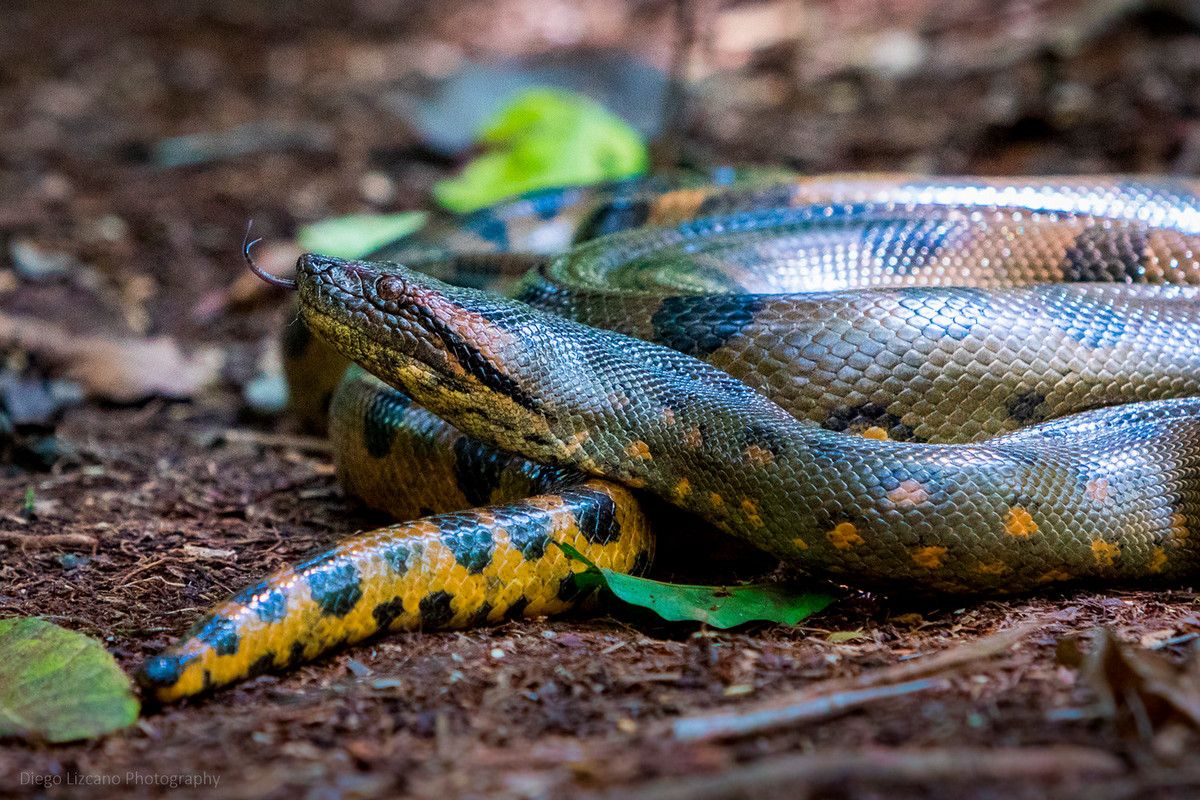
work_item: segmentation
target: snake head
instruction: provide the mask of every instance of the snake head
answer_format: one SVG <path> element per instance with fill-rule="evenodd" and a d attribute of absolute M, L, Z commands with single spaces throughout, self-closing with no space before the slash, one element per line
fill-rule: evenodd
<path fill-rule="evenodd" d="M 465 431 L 506 448 L 561 461 L 561 445 L 548 429 L 549 392 L 539 391 L 535 374 L 556 339 L 541 319 L 549 316 L 521 304 L 471 289 L 452 286 L 400 265 L 353 261 L 307 253 L 299 259 L 296 278 L 301 310 L 310 327 L 340 352 Z M 523 440 L 517 447 L 511 437 Z"/>

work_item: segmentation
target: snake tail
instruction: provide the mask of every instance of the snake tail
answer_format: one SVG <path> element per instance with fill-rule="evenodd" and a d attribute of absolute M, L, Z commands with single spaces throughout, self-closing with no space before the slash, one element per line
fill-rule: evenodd
<path fill-rule="evenodd" d="M 433 516 L 352 536 L 327 552 L 284 569 L 217 606 L 169 649 L 145 662 L 137 677 L 152 698 L 164 703 L 199 694 L 257 675 L 288 668 L 384 631 L 450 629 L 492 624 L 513 618 L 561 613 L 585 597 L 575 577 L 585 566 L 568 558 L 555 542 L 570 545 L 598 566 L 634 573 L 641 571 L 652 556 L 652 541 L 645 518 L 624 488 L 593 480 L 555 494 L 532 497 L 522 502 Z"/>
<path fill-rule="evenodd" d="M 444 217 L 356 262 L 308 254 L 296 264 L 297 314 L 283 341 L 294 418 L 313 430 L 328 430 L 341 487 L 370 506 L 408 523 L 360 534 L 233 597 L 143 668 L 140 678 L 153 698 L 173 700 L 298 662 L 383 630 L 464 626 L 565 609 L 578 586 L 577 569 L 551 541 L 570 543 L 596 564 L 629 572 L 647 563 L 653 533 L 683 532 L 674 549 L 721 560 L 695 533 L 711 527 L 803 571 L 859 587 L 911 593 L 1005 594 L 1073 583 L 1184 582 L 1200 570 L 1200 184 L 1176 177 L 923 177 L 907 175 L 743 176 L 723 171 L 536 192 L 463 217 Z"/>

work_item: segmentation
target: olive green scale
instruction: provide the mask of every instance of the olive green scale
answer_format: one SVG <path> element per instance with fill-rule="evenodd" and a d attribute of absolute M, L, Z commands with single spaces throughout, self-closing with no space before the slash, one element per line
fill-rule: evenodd
<path fill-rule="evenodd" d="M 305 256 L 298 265 L 300 327 L 291 334 L 289 368 L 299 409 L 312 421 L 347 360 L 359 363 L 333 392 L 329 429 L 344 486 L 367 503 L 411 522 L 357 536 L 234 597 L 143 670 L 143 681 L 167 701 L 268 669 L 277 669 L 383 630 L 460 626 L 562 610 L 576 600 L 577 569 L 553 542 L 569 542 L 605 566 L 632 571 L 647 563 L 653 540 L 641 497 L 651 495 L 806 570 L 859 586 L 967 593 L 1026 591 L 1070 581 L 1180 580 L 1195 573 L 1200 555 L 1191 533 L 1200 517 L 1200 244 L 1200 203 L 1191 182 L 1164 179 L 1090 178 L 1003 179 L 854 175 L 672 188 L 660 181 L 538 195 L 432 228 L 373 256 L 405 265 Z M 503 284 L 511 299 L 469 288 Z"/>

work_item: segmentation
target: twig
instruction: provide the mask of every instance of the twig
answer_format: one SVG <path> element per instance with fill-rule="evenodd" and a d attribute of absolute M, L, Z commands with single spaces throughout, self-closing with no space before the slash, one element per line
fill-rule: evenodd
<path fill-rule="evenodd" d="M 158 566 L 169 560 L 165 557 L 161 557 L 156 559 L 152 559 L 134 566 L 131 570 L 120 576 L 116 585 L 124 585 L 130 582 L 133 577 Z"/>
<path fill-rule="evenodd" d="M 672 733 L 678 738 L 695 741 L 746 735 L 837 714 L 878 700 L 933 688 L 937 682 L 920 680 L 1002 653 L 1034 629 L 1035 625 L 1023 625 L 933 655 L 869 672 L 851 679 L 835 679 L 801 691 L 776 698 L 748 709 L 683 718 L 672 723 Z"/>
<path fill-rule="evenodd" d="M 676 721 L 672 726 L 672 733 L 676 739 L 684 741 L 699 741 L 738 736 L 810 721 L 839 714 L 873 702 L 946 686 L 945 680 L 922 679 L 898 684 L 845 691 L 810 698 L 778 707 L 762 707 L 749 712 L 737 712 L 685 718 Z"/>
<path fill-rule="evenodd" d="M 94 554 L 98 546 L 98 540 L 86 534 L 68 533 L 37 535 L 0 531 L 0 542 L 15 544 L 23 550 L 32 550 L 56 547 L 83 547 L 90 548 Z"/>
<path fill-rule="evenodd" d="M 1147 647 L 1148 650 L 1159 650 L 1185 643 L 1200 638 L 1200 632 L 1189 632 L 1155 642 Z"/>
<path fill-rule="evenodd" d="M 959 646 L 924 657 L 865 673 L 850 680 L 849 685 L 860 688 L 900 682 L 947 671 L 1003 653 L 1038 627 L 1035 623 L 1014 627 Z"/>
<path fill-rule="evenodd" d="M 658 780 L 631 791 L 622 790 L 619 796 L 639 800 L 706 800 L 710 798 L 753 797 L 783 790 L 799 791 L 816 786 L 826 786 L 851 781 L 912 784 L 932 784 L 939 781 L 965 782 L 983 780 L 1045 779 L 1084 775 L 1093 779 L 1118 776 L 1126 772 L 1122 762 L 1112 754 L 1098 749 L 1074 746 L 1020 748 L 872 749 L 783 756 L 758 761 L 711 775 Z"/>

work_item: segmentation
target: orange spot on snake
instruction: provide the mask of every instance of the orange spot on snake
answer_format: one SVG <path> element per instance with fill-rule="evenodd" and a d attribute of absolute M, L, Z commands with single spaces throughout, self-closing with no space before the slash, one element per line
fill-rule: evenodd
<path fill-rule="evenodd" d="M 1150 573 L 1160 573 L 1164 569 L 1168 562 L 1168 557 L 1163 547 L 1156 547 L 1153 549 L 1149 567 Z"/>
<path fill-rule="evenodd" d="M 919 481 L 912 479 L 905 479 L 897 487 L 889 492 L 887 497 L 894 506 L 911 508 L 927 502 L 929 498 L 928 493 Z"/>
<path fill-rule="evenodd" d="M 577 431 L 570 439 L 567 444 L 567 450 L 568 454 L 572 455 L 580 450 L 582 446 L 589 438 L 589 433 L 586 431 Z"/>
<path fill-rule="evenodd" d="M 888 432 L 884 428 L 877 426 L 871 426 L 862 431 L 861 436 L 865 438 L 883 441 L 889 440 Z"/>
<path fill-rule="evenodd" d="M 698 426 L 693 426 L 686 431 L 683 437 L 684 444 L 690 448 L 694 449 L 698 449 L 702 447 L 704 443 L 703 434 Z"/>
<path fill-rule="evenodd" d="M 827 533 L 827 536 L 832 545 L 839 550 L 845 550 L 857 545 L 863 544 L 864 540 L 858 532 L 856 526 L 849 522 L 840 522 L 832 530 Z"/>
<path fill-rule="evenodd" d="M 1188 539 L 1190 532 L 1188 525 L 1189 520 L 1186 514 L 1179 513 L 1175 513 L 1171 515 L 1169 532 L 1173 543 L 1178 544 Z"/>
<path fill-rule="evenodd" d="M 682 500 L 691 493 L 691 486 L 690 481 L 686 478 L 681 478 L 674 488 L 674 494 L 677 500 Z"/>
<path fill-rule="evenodd" d="M 1061 582 L 1071 580 L 1072 576 L 1069 572 L 1061 569 L 1054 569 L 1046 572 L 1037 578 L 1037 583 Z"/>
<path fill-rule="evenodd" d="M 800 550 L 808 550 L 809 546 L 807 542 L 803 539 L 799 537 L 796 537 L 791 540 L 791 544 L 796 548 Z"/>
<path fill-rule="evenodd" d="M 1005 529 L 1008 535 L 1020 538 L 1027 538 L 1038 531 L 1038 527 L 1028 510 L 1020 506 L 1015 506 L 1009 509 L 1005 522 Z"/>
<path fill-rule="evenodd" d="M 976 571 L 981 574 L 990 575 L 999 575 L 1003 574 L 1009 570 L 1008 566 L 1002 562 L 997 561 L 985 562 L 980 564 L 976 567 Z"/>
<path fill-rule="evenodd" d="M 749 445 L 745 452 L 745 456 L 750 463 L 756 466 L 764 466 L 770 463 L 774 460 L 774 455 L 771 451 L 756 444 Z"/>
<path fill-rule="evenodd" d="M 553 495 L 540 495 L 527 499 L 525 502 L 537 508 L 549 511 L 555 511 L 564 508 L 564 502 L 560 497 Z M 435 525 L 422 521 L 418 521 L 414 524 L 419 524 L 425 527 L 431 533 L 436 533 L 437 529 Z"/>
<path fill-rule="evenodd" d="M 927 546 L 918 548 L 912 552 L 912 560 L 919 566 L 928 569 L 938 569 L 942 567 L 945 556 L 947 552 L 947 548 L 943 546 Z"/>
<path fill-rule="evenodd" d="M 718 492 L 709 492 L 709 500 L 712 506 L 717 507 L 724 507 L 724 499 Z"/>
<path fill-rule="evenodd" d="M 662 195 L 652 203 L 647 220 L 647 224 L 672 224 L 694 216 L 711 193 L 711 190 L 700 188 L 674 190 Z"/>
<path fill-rule="evenodd" d="M 1111 494 L 1110 482 L 1104 478 L 1099 478 L 1088 481 L 1085 487 L 1085 493 L 1088 498 L 1097 502 L 1103 502 L 1109 499 Z"/>
<path fill-rule="evenodd" d="M 1091 545 L 1092 552 L 1097 565 L 1105 567 L 1110 567 L 1114 566 L 1116 558 L 1120 555 L 1121 549 L 1119 544 L 1108 542 L 1102 539 L 1097 538 L 1092 540 Z"/>
<path fill-rule="evenodd" d="M 652 460 L 652 456 L 648 444 L 641 440 L 633 440 L 626 448 L 626 453 L 632 458 L 643 460 Z"/>
<path fill-rule="evenodd" d="M 765 524 L 760 515 L 758 506 L 754 501 L 748 498 L 743 498 L 741 504 L 741 508 L 750 524 L 756 527 L 765 527 Z"/>

